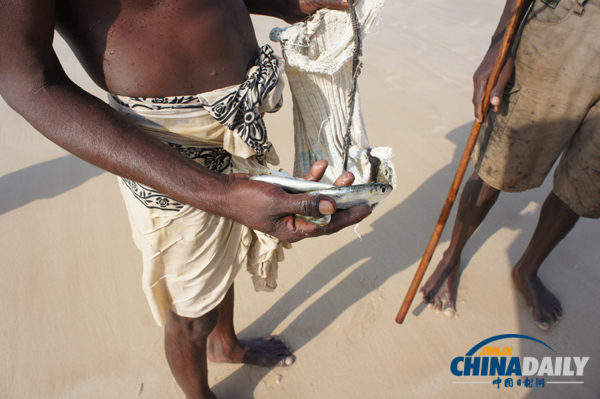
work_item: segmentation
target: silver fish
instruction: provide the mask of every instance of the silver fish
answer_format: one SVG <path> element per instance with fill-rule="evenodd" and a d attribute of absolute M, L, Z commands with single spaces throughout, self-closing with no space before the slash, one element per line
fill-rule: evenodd
<path fill-rule="evenodd" d="M 322 194 L 331 197 L 336 203 L 338 209 L 347 209 L 359 205 L 370 205 L 374 207 L 388 195 L 393 189 L 392 185 L 380 183 L 365 184 L 346 186 L 335 186 L 332 188 L 321 190 L 311 191 L 307 194 L 314 195 L 318 195 Z M 331 215 L 325 215 L 321 217 L 314 217 L 310 216 L 296 215 L 297 218 L 301 218 L 311 223 L 322 226 L 328 224 L 331 219 Z"/>
<path fill-rule="evenodd" d="M 326 183 L 310 181 L 292 177 L 286 177 L 278 175 L 259 175 L 250 177 L 250 180 L 262 181 L 279 186 L 289 193 L 304 193 L 319 190 L 334 188 L 335 186 Z"/>
<path fill-rule="evenodd" d="M 283 177 L 294 178 L 293 176 L 288 173 L 283 169 L 281 169 L 278 171 L 262 167 L 264 168 L 250 168 L 248 169 L 248 173 L 253 176 L 262 175 L 266 175 Z"/>
<path fill-rule="evenodd" d="M 251 180 L 261 181 L 277 185 L 286 191 L 292 193 L 307 193 L 313 195 L 325 195 L 331 197 L 336 203 L 338 209 L 347 209 L 357 205 L 375 205 L 389 195 L 393 188 L 390 184 L 376 183 L 346 186 L 334 186 L 330 184 L 309 181 L 292 177 L 284 171 L 279 172 L 268 169 L 258 171 L 260 175 L 252 176 Z M 295 216 L 318 225 L 325 225 L 329 223 L 331 219 L 331 215 L 325 215 L 321 217 L 316 217 L 300 215 Z"/>
<path fill-rule="evenodd" d="M 391 185 L 382 183 L 368 183 L 370 184 L 365 184 L 345 186 L 337 186 L 327 189 L 310 191 L 308 194 L 315 195 L 325 195 L 331 197 L 336 203 L 338 209 L 347 209 L 359 205 L 374 205 L 386 198 L 393 189 Z"/>

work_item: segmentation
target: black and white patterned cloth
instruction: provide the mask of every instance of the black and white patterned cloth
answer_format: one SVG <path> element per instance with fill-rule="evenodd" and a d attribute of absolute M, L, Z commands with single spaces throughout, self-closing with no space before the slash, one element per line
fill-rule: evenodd
<path fill-rule="evenodd" d="M 203 109 L 218 122 L 237 134 L 256 154 L 257 161 L 262 164 L 272 145 L 267 138 L 266 128 L 259 109 L 263 101 L 278 84 L 280 78 L 281 62 L 269 45 L 261 47 L 257 61 L 244 82 L 222 97 L 210 103 L 206 103 L 201 94 L 158 98 L 126 97 L 111 96 L 114 101 L 122 107 L 129 109 L 134 113 L 140 113 L 140 109 L 151 111 L 186 110 Z M 206 167 L 218 173 L 231 172 L 233 167 L 232 154 L 222 148 L 207 148 L 184 145 L 167 142 L 165 143 Z M 169 211 L 180 211 L 185 205 L 146 185 L 122 178 L 121 181 L 144 206 L 151 209 L 159 209 Z M 277 105 L 267 112 L 276 112 L 281 108 L 282 98 Z"/>
<path fill-rule="evenodd" d="M 260 48 L 259 56 L 251 73 L 243 84 L 239 85 L 235 90 L 214 102 L 209 104 L 205 103 L 200 95 L 195 95 L 154 98 L 130 97 L 126 103 L 116 96 L 112 97 L 122 106 L 127 107 L 133 110 L 140 107 L 155 111 L 173 109 L 186 109 L 203 108 L 217 121 L 239 135 L 242 140 L 257 153 L 257 158 L 261 161 L 272 146 L 268 139 L 265 125 L 259 109 L 262 102 L 277 85 L 280 78 L 280 66 L 281 60 L 275 56 L 273 49 L 268 44 Z M 275 113 L 282 107 L 282 98 L 273 109 L 266 112 Z"/>
<path fill-rule="evenodd" d="M 220 173 L 232 168 L 232 155 L 228 152 L 221 148 L 202 148 L 185 146 L 172 143 L 167 143 L 168 145 L 177 150 L 211 170 Z M 121 178 L 122 182 L 141 203 L 148 208 L 170 211 L 180 211 L 184 206 L 184 204 L 150 187 L 125 178 Z"/>

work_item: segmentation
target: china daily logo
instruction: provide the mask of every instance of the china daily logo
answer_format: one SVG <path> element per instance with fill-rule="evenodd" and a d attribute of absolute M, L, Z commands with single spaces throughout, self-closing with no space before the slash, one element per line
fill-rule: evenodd
<path fill-rule="evenodd" d="M 535 338 L 529 336 L 516 334 L 506 334 L 492 337 L 485 340 L 476 345 L 463 356 L 454 357 L 450 365 L 450 370 L 454 376 L 461 377 L 460 381 L 454 381 L 454 383 L 493 383 L 498 389 L 502 386 L 508 388 L 516 386 L 521 386 L 527 388 L 537 388 L 544 387 L 548 384 L 583 384 L 584 369 L 590 357 L 568 357 L 556 356 L 556 352 L 547 344 Z M 526 356 L 522 357 L 512 356 L 513 347 L 501 346 L 494 342 L 509 338 L 514 338 L 534 341 L 544 346 L 554 353 L 554 356 L 532 357 Z M 472 377 L 495 377 L 490 381 L 484 381 Z M 566 379 L 563 377 L 576 377 Z"/>

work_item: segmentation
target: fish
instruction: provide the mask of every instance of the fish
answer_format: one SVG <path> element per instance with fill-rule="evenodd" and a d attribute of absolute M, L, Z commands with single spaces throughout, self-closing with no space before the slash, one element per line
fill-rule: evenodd
<path fill-rule="evenodd" d="M 277 171 L 267 168 L 250 168 L 248 171 L 249 174 L 253 176 L 263 175 L 278 176 L 280 177 L 295 178 L 287 172 L 282 168 Z"/>
<path fill-rule="evenodd" d="M 369 205 L 374 206 L 388 196 L 394 188 L 391 185 L 383 183 L 373 183 L 345 186 L 336 186 L 325 183 L 308 181 L 303 179 L 295 178 L 284 172 L 265 169 L 259 172 L 260 174 L 251 177 L 251 180 L 255 180 L 277 185 L 289 193 L 304 193 L 312 195 L 326 195 L 333 199 L 336 203 L 338 209 L 348 209 L 354 206 L 361 205 Z M 329 223 L 331 219 L 331 215 L 326 215 L 319 217 L 296 215 L 297 217 L 318 225 L 325 225 Z"/>
<path fill-rule="evenodd" d="M 310 191 L 308 194 L 313 195 L 325 195 L 331 197 L 336 203 L 338 209 L 348 209 L 354 206 L 361 205 L 375 205 L 387 197 L 393 189 L 391 185 L 383 183 L 368 183 L 366 184 L 343 186 L 336 186 L 327 189 Z"/>
<path fill-rule="evenodd" d="M 303 193 L 334 188 L 335 186 L 330 184 L 319 182 L 310 181 L 292 177 L 285 177 L 278 175 L 257 175 L 250 178 L 251 180 L 262 181 L 279 186 L 287 192 L 292 193 Z"/>

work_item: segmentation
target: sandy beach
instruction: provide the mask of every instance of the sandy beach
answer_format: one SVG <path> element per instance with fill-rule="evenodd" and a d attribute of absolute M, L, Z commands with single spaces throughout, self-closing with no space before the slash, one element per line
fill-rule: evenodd
<path fill-rule="evenodd" d="M 252 366 L 209 364 L 209 381 L 219 399 L 457 398 L 600 398 L 600 310 L 593 303 L 600 303 L 600 222 L 583 218 L 544 263 L 539 275 L 561 301 L 565 314 L 560 324 L 544 333 L 534 325 L 522 295 L 513 287 L 509 272 L 523 252 L 536 225 L 540 207 L 553 185 L 550 176 L 540 188 L 518 194 L 502 194 L 487 218 L 466 247 L 462 261 L 457 314 L 450 319 L 422 306 L 417 296 L 403 325 L 394 321 L 437 220 L 473 121 L 472 76 L 487 48 L 505 2 L 486 0 L 423 1 L 390 0 L 384 5 L 379 23 L 373 27 L 364 44 L 363 69 L 359 81 L 364 118 L 372 147 L 392 146 L 399 186 L 363 223 L 334 235 L 296 242 L 279 268 L 279 286 L 274 293 L 255 293 L 249 274 L 242 270 L 236 280 L 236 326 L 242 339 L 277 334 L 294 349 L 297 361 L 291 368 L 265 369 Z M 0 228 L 4 237 L 0 242 L 0 399 L 185 398 L 170 372 L 164 354 L 162 329 L 155 324 L 141 288 L 141 256 L 134 244 L 116 177 L 76 158 L 43 137 L 0 100 Z M 488 346 L 511 347 L 513 357 L 589 357 L 583 376 L 545 376 L 544 386 L 527 387 L 514 385 L 492 384 L 496 376 L 453 376 L 450 363 L 485 339 L 504 334 L 521 334 L 549 345 L 521 338 L 505 338 Z M 283 110 L 266 118 L 270 138 L 282 159 L 282 167 L 291 172 L 294 155 L 291 94 L 287 92 Z M 72 80 L 104 100 L 106 96 L 83 72 L 67 45 L 57 35 L 54 47 Z M 267 17 L 253 17 L 260 44 L 269 42 L 269 31 L 285 22 Z M 448 244 L 450 228 L 446 228 L 425 278 L 430 275 Z"/>

